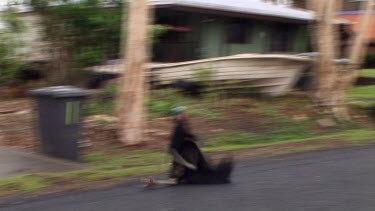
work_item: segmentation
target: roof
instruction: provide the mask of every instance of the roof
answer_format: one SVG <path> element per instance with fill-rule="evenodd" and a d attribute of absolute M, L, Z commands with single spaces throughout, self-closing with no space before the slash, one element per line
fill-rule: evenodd
<path fill-rule="evenodd" d="M 295 20 L 310 21 L 314 19 L 314 13 L 310 11 L 293 8 L 290 8 L 285 6 L 255 1 L 245 0 L 148 0 L 152 6 L 172 6 L 189 7 L 193 8 L 215 10 L 220 11 L 254 15 L 273 17 L 292 19 Z M 33 11 L 31 7 L 24 5 L 13 5 L 12 7 L 16 9 L 20 13 L 24 12 L 28 12 Z M 4 5 L 0 5 L 0 11 L 4 10 L 8 7 Z"/>
<path fill-rule="evenodd" d="M 313 21 L 315 16 L 313 11 L 291 8 L 281 5 L 276 5 L 268 3 L 261 2 L 248 0 L 148 0 L 152 6 L 158 7 L 169 6 L 173 6 L 188 7 L 200 9 L 215 10 L 243 14 L 256 15 L 270 17 L 283 18 L 295 20 L 306 21 Z M 12 5 L 11 7 L 20 13 L 31 12 L 33 11 L 32 7 L 24 4 L 18 5 Z M 333 24 L 351 24 L 351 22 L 343 19 L 336 19 Z M 0 4 L 0 12 L 6 10 L 9 6 Z M 0 22 L 0 28 L 4 28 L 4 23 Z M 114 5 L 104 5 L 110 7 Z M 50 6 L 56 6 L 55 4 Z"/>
<path fill-rule="evenodd" d="M 264 16 L 282 18 L 304 21 L 312 21 L 314 18 L 314 13 L 311 11 L 292 8 L 280 5 L 276 5 L 268 3 L 254 1 L 244 0 L 149 0 L 150 3 L 156 7 L 161 6 L 172 6 L 189 7 L 203 9 L 215 10 L 227 12 L 232 12 L 244 14 Z"/>

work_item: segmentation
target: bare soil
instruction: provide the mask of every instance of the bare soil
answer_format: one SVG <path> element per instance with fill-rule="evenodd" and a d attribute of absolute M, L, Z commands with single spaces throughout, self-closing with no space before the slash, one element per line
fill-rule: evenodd
<path fill-rule="evenodd" d="M 35 136 L 35 119 L 33 114 L 35 113 L 32 109 L 31 103 L 26 100 L 14 100 L 10 101 L 2 101 L 0 105 L 0 146 L 14 147 L 28 149 L 32 150 L 36 148 L 37 142 Z"/>
<path fill-rule="evenodd" d="M 221 106 L 217 111 L 221 113 L 223 117 L 216 119 L 211 119 L 195 116 L 191 117 L 191 126 L 194 133 L 203 141 L 208 137 L 226 131 L 239 131 L 255 133 L 266 133 L 272 128 L 282 127 L 283 126 L 275 122 L 273 117 L 252 112 L 246 111 L 252 102 L 248 100 L 239 100 L 231 106 Z M 20 99 L 18 100 L 1 100 L 0 109 L 0 146 L 15 147 L 33 151 L 38 150 L 37 129 L 36 113 L 33 109 L 31 100 Z M 116 124 L 116 118 L 102 115 L 98 117 L 93 116 L 85 118 L 83 122 L 83 135 L 82 140 L 86 151 L 101 149 L 106 147 L 115 148 L 123 148 L 123 146 L 119 141 Z M 173 127 L 173 120 L 170 116 L 151 120 L 147 122 L 145 133 L 144 144 L 130 148 L 127 146 L 127 150 L 142 148 L 159 149 L 165 149 L 169 141 L 171 131 Z M 294 114 L 302 113 L 304 109 L 309 117 L 310 108 L 293 108 L 296 106 L 286 106 L 280 105 L 284 102 L 277 102 L 276 105 L 286 108 L 284 112 L 286 113 L 294 111 Z M 99 123 L 101 119 L 106 119 L 109 124 Z M 319 144 L 319 142 L 314 142 L 314 144 Z M 278 148 L 283 145 L 277 145 Z M 289 145 L 284 146 L 289 148 Z"/>
<path fill-rule="evenodd" d="M 38 143 L 36 135 L 37 129 L 36 113 L 30 100 L 19 99 L 21 100 L 2 100 L 0 107 L 0 146 L 16 147 L 28 150 L 36 150 Z M 210 136 L 228 130 L 233 130 L 259 133 L 263 130 L 261 126 L 268 120 L 264 117 L 247 112 L 240 111 L 242 107 L 238 106 L 230 109 L 220 109 L 223 114 L 223 118 L 213 120 L 195 116 L 191 118 L 191 125 L 192 129 L 202 140 Z M 110 117 L 114 120 L 107 125 L 96 122 L 103 117 L 93 118 L 89 117 L 84 120 L 83 140 L 90 146 L 102 147 L 106 145 L 121 145 L 118 141 L 117 129 L 115 125 L 116 118 Z M 173 119 L 168 117 L 163 118 L 158 118 L 147 122 L 145 133 L 145 144 L 140 147 L 160 148 L 164 148 L 168 143 L 171 131 L 173 127 Z"/>

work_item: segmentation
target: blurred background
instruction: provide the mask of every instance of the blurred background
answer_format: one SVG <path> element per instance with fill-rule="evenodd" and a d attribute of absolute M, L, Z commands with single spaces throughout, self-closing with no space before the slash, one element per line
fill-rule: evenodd
<path fill-rule="evenodd" d="M 131 33 L 126 24 L 129 7 L 127 2 L 119 0 L 77 0 L 73 1 L 21 0 L 0 0 L 0 148 L 18 150 L 28 153 L 41 152 L 42 145 L 38 131 L 38 106 L 27 93 L 30 89 L 61 85 L 71 85 L 89 91 L 90 95 L 82 104 L 81 132 L 78 141 L 80 152 L 79 161 L 84 170 L 67 173 L 45 174 L 44 170 L 32 170 L 32 166 L 11 175 L 24 177 L 15 179 L 10 177 L 0 183 L 0 195 L 37 190 L 56 185 L 118 179 L 128 176 L 165 172 L 170 162 L 166 150 L 173 125 L 170 109 L 179 106 L 188 106 L 193 132 L 198 135 L 202 149 L 214 160 L 230 153 L 235 153 L 238 159 L 259 156 L 265 156 L 337 147 L 369 144 L 374 142 L 375 98 L 375 21 L 366 22 L 363 26 L 366 1 L 343 0 L 326 16 L 313 11 L 316 5 L 302 0 L 197 0 L 175 1 L 147 0 L 151 12 L 148 39 L 149 52 L 146 72 L 147 90 L 143 94 L 145 107 L 143 137 L 135 146 L 129 146 L 121 139 L 121 117 L 118 113 L 119 98 L 123 88 L 122 78 L 126 78 L 123 55 L 126 33 Z M 353 54 L 354 45 L 361 49 Z M 37 171 L 36 176 L 23 176 Z"/>

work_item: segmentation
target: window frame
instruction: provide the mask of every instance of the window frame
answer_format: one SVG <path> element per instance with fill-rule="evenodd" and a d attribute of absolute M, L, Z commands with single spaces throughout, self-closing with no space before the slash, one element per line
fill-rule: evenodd
<path fill-rule="evenodd" d="M 250 21 L 239 19 L 233 19 L 229 21 L 228 21 L 225 28 L 225 32 L 226 38 L 225 40 L 227 44 L 247 44 L 251 43 L 252 39 L 251 38 L 252 30 L 252 25 Z M 238 32 L 235 31 L 237 30 L 232 28 L 237 26 Z M 234 33 L 239 33 L 237 34 L 232 34 Z"/>

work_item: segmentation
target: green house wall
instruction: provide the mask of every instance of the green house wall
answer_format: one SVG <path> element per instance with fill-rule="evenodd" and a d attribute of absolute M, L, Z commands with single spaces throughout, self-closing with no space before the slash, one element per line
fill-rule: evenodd
<path fill-rule="evenodd" d="M 213 18 L 212 21 L 204 23 L 199 26 L 195 27 L 200 28 L 201 34 L 200 45 L 201 54 L 201 58 L 208 58 L 222 56 L 245 53 L 266 53 L 269 47 L 268 44 L 267 28 L 265 24 L 253 22 L 248 25 L 246 29 L 247 37 L 246 43 L 242 44 L 231 44 L 226 42 L 226 30 L 225 32 L 226 25 L 230 19 L 228 18 Z"/>
<path fill-rule="evenodd" d="M 175 48 L 169 44 L 163 44 L 159 49 L 163 49 L 163 45 L 174 51 L 178 51 L 182 54 L 192 50 L 194 56 L 190 59 L 200 59 L 224 56 L 246 53 L 273 53 L 272 48 L 272 40 L 277 38 L 278 34 L 273 32 L 273 27 L 277 22 L 254 20 L 249 19 L 246 30 L 247 38 L 246 42 L 242 44 L 232 44 L 226 42 L 226 29 L 228 22 L 233 18 L 225 16 L 211 15 L 188 13 L 170 11 L 167 13 L 159 13 L 159 15 L 183 15 L 187 20 L 187 26 L 193 29 L 191 32 L 186 33 L 186 40 L 190 43 L 194 43 L 189 45 L 191 49 L 184 48 L 182 44 Z M 309 40 L 307 26 L 299 24 L 286 24 L 293 29 L 292 36 L 288 36 L 290 48 L 287 53 L 295 53 L 308 52 Z M 175 55 L 177 52 L 173 52 Z"/>
<path fill-rule="evenodd" d="M 272 27 L 272 23 L 257 21 L 253 21 L 249 23 L 246 30 L 247 34 L 247 39 L 245 44 L 231 44 L 226 42 L 226 33 L 225 29 L 230 18 L 220 17 L 216 17 L 203 23 L 198 21 L 199 19 L 192 22 L 194 29 L 197 29 L 195 33 L 200 33 L 200 35 L 194 35 L 200 39 L 198 39 L 199 43 L 200 58 L 209 58 L 223 56 L 246 53 L 272 53 L 270 44 L 272 37 L 272 33 L 270 30 Z M 307 27 L 302 25 L 295 25 L 296 33 L 292 41 L 292 49 L 287 53 L 294 53 L 307 52 L 309 40 Z"/>

